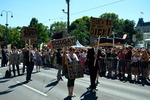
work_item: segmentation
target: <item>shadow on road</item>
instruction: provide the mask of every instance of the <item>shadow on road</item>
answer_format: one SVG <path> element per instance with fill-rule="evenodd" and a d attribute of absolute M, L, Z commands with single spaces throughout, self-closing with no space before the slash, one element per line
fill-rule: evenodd
<path fill-rule="evenodd" d="M 14 90 L 8 90 L 10 89 L 0 92 L 0 95 L 4 95 L 9 93 L 13 91 Z"/>
<path fill-rule="evenodd" d="M 27 83 L 25 80 L 24 82 L 18 83 L 14 85 L 9 86 L 8 88 L 14 88 L 22 85 Z"/>
<path fill-rule="evenodd" d="M 97 100 L 99 98 L 96 96 L 96 92 L 94 93 L 90 91 L 86 91 L 86 92 L 82 94 L 80 98 L 82 98 L 79 100 Z"/>
<path fill-rule="evenodd" d="M 73 99 L 69 96 L 68 95 L 65 99 L 64 97 L 64 100 L 71 100 Z"/>
<path fill-rule="evenodd" d="M 4 83 L 10 81 L 8 80 L 4 80 L 0 81 L 0 83 Z"/>
<path fill-rule="evenodd" d="M 44 92 L 46 93 L 56 86 L 58 83 L 57 79 L 56 81 L 55 81 L 51 83 L 44 87 L 51 87 L 48 91 Z"/>

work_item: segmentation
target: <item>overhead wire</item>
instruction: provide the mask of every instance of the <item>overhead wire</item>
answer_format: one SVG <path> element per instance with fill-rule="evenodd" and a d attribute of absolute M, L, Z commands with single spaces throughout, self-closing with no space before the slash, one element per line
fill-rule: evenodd
<path fill-rule="evenodd" d="M 96 9 L 107 6 L 118 3 L 123 1 L 125 0 L 120 0 L 106 4 L 102 5 L 92 8 L 85 10 L 74 13 L 70 14 L 70 16 L 82 13 L 90 11 Z M 51 20 L 56 20 L 67 16 L 63 16 L 59 17 L 50 19 Z M 48 22 L 49 20 L 45 21 L 43 22 Z"/>

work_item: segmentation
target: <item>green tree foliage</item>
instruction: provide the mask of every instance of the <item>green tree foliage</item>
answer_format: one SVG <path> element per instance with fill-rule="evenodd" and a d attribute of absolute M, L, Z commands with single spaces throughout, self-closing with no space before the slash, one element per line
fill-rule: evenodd
<path fill-rule="evenodd" d="M 50 41 L 49 33 L 48 28 L 48 27 L 43 25 L 42 23 L 38 23 L 37 25 L 38 31 L 38 39 L 45 43 L 49 41 Z"/>
<path fill-rule="evenodd" d="M 66 23 L 61 21 L 59 22 L 60 21 L 56 22 L 55 21 L 52 25 L 51 23 L 50 30 L 50 37 L 56 32 L 54 31 L 61 30 L 66 30 Z"/>
<path fill-rule="evenodd" d="M 8 38 L 7 36 L 8 40 L 8 44 L 12 44 L 10 45 L 15 46 L 18 48 L 23 48 L 24 42 L 20 39 L 21 35 L 21 27 L 18 27 L 14 28 L 8 27 Z M 0 26 L 0 37 L 1 37 L 0 41 L 5 41 L 5 38 L 4 38 L 6 34 L 6 30 L 5 26 L 1 25 Z"/>
<path fill-rule="evenodd" d="M 100 18 L 110 19 L 114 20 L 113 21 L 112 31 L 116 33 L 114 34 L 118 35 L 116 36 L 122 38 L 124 34 L 127 34 L 127 38 L 126 41 L 128 44 L 132 43 L 132 38 L 133 34 L 137 35 L 138 34 L 139 37 L 139 34 L 137 33 L 138 32 L 134 30 L 135 22 L 132 20 L 127 20 L 129 19 L 123 20 L 124 19 L 119 19 L 117 14 L 113 13 L 105 13 L 101 15 Z"/>
<path fill-rule="evenodd" d="M 38 20 L 36 18 L 32 18 L 30 22 L 29 27 L 36 27 L 38 23 Z"/>
<path fill-rule="evenodd" d="M 50 39 L 48 29 L 48 27 L 43 25 L 42 23 L 38 23 L 38 20 L 36 18 L 32 18 L 31 22 L 30 23 L 29 27 L 33 27 L 37 28 L 38 32 L 38 37 L 37 35 L 38 39 L 39 40 L 40 40 L 45 43 L 49 41 Z"/>
<path fill-rule="evenodd" d="M 90 23 L 90 18 L 86 16 L 83 17 L 78 19 L 77 19 L 73 22 L 72 23 L 70 27 L 71 32 L 70 33 L 71 35 L 76 37 L 77 41 L 78 39 L 80 43 L 84 45 L 90 44 L 89 43 L 89 37 Z"/>
<path fill-rule="evenodd" d="M 18 27 L 14 28 L 9 28 L 8 35 L 9 36 L 8 39 L 9 41 L 7 42 L 13 46 L 16 46 L 18 48 L 23 48 L 25 44 L 24 41 L 21 40 L 21 27 Z"/>
<path fill-rule="evenodd" d="M 113 21 L 112 30 L 112 31 L 116 32 L 118 30 L 119 26 L 118 22 L 119 24 L 119 19 L 117 14 L 113 13 L 105 13 L 101 15 L 100 18 L 109 19 L 111 19 Z"/>
<path fill-rule="evenodd" d="M 0 34 L 1 40 L 0 41 L 4 41 L 6 39 L 4 39 L 6 31 L 6 29 L 4 25 L 0 25 Z"/>

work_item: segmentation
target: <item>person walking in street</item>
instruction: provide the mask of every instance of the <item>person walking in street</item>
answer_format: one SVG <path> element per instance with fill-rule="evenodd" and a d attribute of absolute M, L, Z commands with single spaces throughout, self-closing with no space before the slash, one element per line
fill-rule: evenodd
<path fill-rule="evenodd" d="M 66 60 L 63 60 L 65 65 L 67 65 L 69 68 L 68 64 L 69 66 L 69 62 L 75 61 L 79 61 L 79 60 L 76 54 L 75 53 L 75 48 L 74 47 L 70 47 L 69 49 L 69 53 L 64 55 L 64 57 L 62 57 Z M 65 75 L 68 80 L 67 85 L 68 89 L 68 93 L 70 97 L 75 97 L 76 96 L 73 91 L 74 90 L 75 80 L 76 79 L 73 79 L 69 78 L 68 72 L 67 71 Z M 67 68 L 67 70 L 68 70 L 68 69 Z"/>
<path fill-rule="evenodd" d="M 57 56 L 57 66 L 58 70 L 57 75 L 57 81 L 61 81 L 59 80 L 63 81 L 61 72 L 62 70 L 62 49 L 57 49 L 56 58 Z"/>
<path fill-rule="evenodd" d="M 1 49 L 2 56 L 1 67 L 5 67 L 7 65 L 8 61 L 8 51 L 7 51 L 5 46 L 2 46 L 2 51 Z"/>
<path fill-rule="evenodd" d="M 27 67 L 27 71 L 26 78 L 26 82 L 32 81 L 31 76 L 34 66 L 34 53 L 33 48 L 30 44 L 29 49 L 27 55 L 28 55 L 27 60 L 27 65 L 26 63 Z"/>
<path fill-rule="evenodd" d="M 27 64 L 26 66 L 27 62 L 28 56 L 28 47 L 27 43 L 24 49 L 23 47 L 22 53 L 22 57 L 23 65 L 22 70 L 22 74 L 24 74 Z"/>
<path fill-rule="evenodd" d="M 89 49 L 88 48 L 87 57 L 88 64 L 90 76 L 90 82 L 91 86 L 90 84 L 90 89 L 92 92 L 96 92 L 96 80 L 97 72 L 99 68 L 98 67 L 97 55 L 95 51 L 96 45 L 97 47 L 97 42 L 95 41 L 94 40 L 93 47 Z M 96 58 L 96 63 L 94 66 L 94 62 Z"/>
<path fill-rule="evenodd" d="M 12 51 L 10 53 L 10 57 L 9 64 L 12 65 L 12 66 L 14 77 L 16 76 L 16 71 L 15 67 L 16 65 L 18 75 L 20 76 L 20 69 L 19 68 L 20 60 L 19 56 L 20 58 L 19 53 L 20 52 L 18 52 L 16 47 L 13 47 Z"/>

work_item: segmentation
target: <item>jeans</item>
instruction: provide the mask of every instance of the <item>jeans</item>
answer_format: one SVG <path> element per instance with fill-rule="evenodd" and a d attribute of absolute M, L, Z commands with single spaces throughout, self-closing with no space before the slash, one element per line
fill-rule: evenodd
<path fill-rule="evenodd" d="M 59 81 L 62 77 L 61 76 L 62 65 L 58 64 L 57 65 L 58 70 L 57 74 L 57 78 Z"/>

